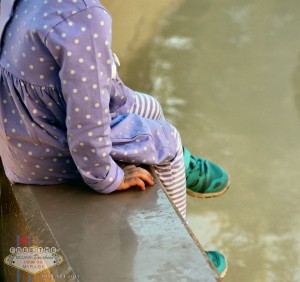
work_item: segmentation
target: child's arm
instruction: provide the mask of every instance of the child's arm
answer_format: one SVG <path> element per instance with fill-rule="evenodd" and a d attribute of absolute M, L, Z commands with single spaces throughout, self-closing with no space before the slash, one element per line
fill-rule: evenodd
<path fill-rule="evenodd" d="M 46 45 L 52 54 L 60 68 L 59 76 L 61 83 L 61 91 L 66 103 L 66 121 L 69 149 L 80 173 L 87 184 L 98 192 L 103 193 L 109 193 L 124 186 L 124 172 L 113 160 L 110 155 L 112 146 L 110 136 L 110 128 L 111 118 L 109 110 L 113 58 L 111 50 L 111 16 L 100 7 L 93 7 L 81 11 L 64 20 L 53 28 L 46 37 Z M 126 184 L 131 185 L 132 181 Z"/>

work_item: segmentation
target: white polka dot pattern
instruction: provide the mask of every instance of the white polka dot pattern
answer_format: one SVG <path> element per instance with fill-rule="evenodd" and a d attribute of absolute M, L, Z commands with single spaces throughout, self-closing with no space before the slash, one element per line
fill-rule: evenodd
<path fill-rule="evenodd" d="M 124 85 L 118 76 L 116 66 L 116 59 L 111 50 L 111 17 L 97 0 L 64 0 L 44 1 L 28 0 L 18 2 L 13 18 L 5 31 L 0 62 L 1 89 L 0 108 L 1 125 L 0 130 L 0 138 L 1 156 L 9 179 L 14 182 L 42 184 L 58 183 L 82 177 L 94 190 L 106 194 L 116 189 L 123 177 L 123 171 L 116 165 L 115 160 L 138 164 L 151 164 L 156 165 L 169 163 L 177 156 L 176 140 L 173 128 L 164 121 L 145 119 L 142 113 L 132 114 L 132 110 L 135 103 L 135 92 Z M 152 108 L 149 113 L 157 113 Z"/>

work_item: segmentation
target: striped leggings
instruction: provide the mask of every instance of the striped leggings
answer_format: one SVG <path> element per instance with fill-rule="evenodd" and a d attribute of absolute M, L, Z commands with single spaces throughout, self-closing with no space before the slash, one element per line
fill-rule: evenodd
<path fill-rule="evenodd" d="M 169 161 L 164 162 L 154 166 L 155 171 L 166 190 L 169 196 L 185 220 L 186 216 L 186 183 L 184 162 L 183 155 L 182 145 L 179 133 L 175 127 L 173 127 L 177 142 L 176 154 L 175 158 Z M 146 94 L 136 92 L 136 96 L 135 103 L 131 109 L 130 113 L 134 113 L 146 118 L 157 120 L 164 120 L 164 117 L 162 109 L 158 101 L 154 98 Z"/>

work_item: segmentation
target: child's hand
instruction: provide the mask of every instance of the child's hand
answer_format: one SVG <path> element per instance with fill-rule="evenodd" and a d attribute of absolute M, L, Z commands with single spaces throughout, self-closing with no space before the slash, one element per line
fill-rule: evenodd
<path fill-rule="evenodd" d="M 145 190 L 146 188 L 146 184 L 150 185 L 154 185 L 153 178 L 151 174 L 146 170 L 140 167 L 136 167 L 135 165 L 128 165 L 123 168 L 124 174 L 124 179 L 116 190 L 116 191 L 121 190 L 125 190 L 129 188 L 134 186 L 138 186 L 140 190 Z"/>

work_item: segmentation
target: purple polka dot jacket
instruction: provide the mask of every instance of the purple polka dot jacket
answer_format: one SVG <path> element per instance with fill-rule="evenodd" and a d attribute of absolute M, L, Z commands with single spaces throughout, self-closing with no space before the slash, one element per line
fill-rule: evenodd
<path fill-rule="evenodd" d="M 175 142 L 167 142 L 171 137 L 171 127 L 163 122 L 148 120 L 131 113 L 136 93 L 124 85 L 117 74 L 115 58 L 111 50 L 111 15 L 98 1 L 88 0 L 2 0 L 0 22 L 1 55 L 0 62 L 0 147 L 1 157 L 7 177 L 12 183 L 55 184 L 81 178 L 93 189 L 101 193 L 110 193 L 118 187 L 124 176 L 122 169 L 116 164 L 115 160 L 133 163 L 157 164 L 165 161 L 174 151 Z"/>

